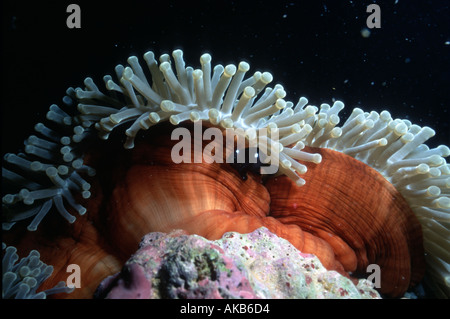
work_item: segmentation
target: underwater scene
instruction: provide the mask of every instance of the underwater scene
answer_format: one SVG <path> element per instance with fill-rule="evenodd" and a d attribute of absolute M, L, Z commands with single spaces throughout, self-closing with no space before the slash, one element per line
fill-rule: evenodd
<path fill-rule="evenodd" d="M 2 299 L 448 299 L 450 295 L 450 182 L 449 149 L 450 61 L 450 1 L 261 1 L 132 1 L 120 4 L 103 1 L 88 2 L 42 1 L 23 4 L 8 0 L 2 3 L 2 44 L 4 81 L 2 108 Z M 256 314 L 275 315 L 269 300 L 236 305 L 191 303 L 176 304 L 172 310 L 179 315 Z"/>

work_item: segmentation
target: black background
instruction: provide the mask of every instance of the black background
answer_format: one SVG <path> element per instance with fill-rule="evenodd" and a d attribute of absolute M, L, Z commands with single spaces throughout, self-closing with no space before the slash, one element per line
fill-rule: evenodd
<path fill-rule="evenodd" d="M 112 74 L 117 63 L 125 64 L 129 55 L 141 56 L 150 49 L 157 55 L 181 48 L 188 66 L 199 67 L 199 56 L 207 51 L 213 55 L 213 64 L 237 63 L 242 60 L 250 62 L 252 73 L 256 70 L 272 72 L 275 83 L 281 83 L 287 92 L 287 99 L 296 103 L 300 96 L 306 96 L 313 105 L 340 99 L 345 102 L 347 113 L 354 107 L 379 111 L 386 109 L 395 117 L 406 118 L 417 124 L 434 128 L 438 134 L 427 143 L 432 146 L 449 144 L 450 61 L 450 1 L 436 0 L 342 1 L 222 1 L 210 1 L 26 1 L 2 1 L 2 90 L 1 113 L 3 152 L 17 152 L 28 135 L 32 134 L 34 124 L 44 120 L 47 109 L 53 103 L 59 104 L 69 86 L 81 86 L 84 78 L 90 75 L 100 87 L 104 74 Z M 381 28 L 372 30 L 370 37 L 363 38 L 360 31 L 366 26 L 366 7 L 375 1 L 381 8 Z M 66 8 L 72 2 L 81 6 L 81 29 L 68 29 Z"/>

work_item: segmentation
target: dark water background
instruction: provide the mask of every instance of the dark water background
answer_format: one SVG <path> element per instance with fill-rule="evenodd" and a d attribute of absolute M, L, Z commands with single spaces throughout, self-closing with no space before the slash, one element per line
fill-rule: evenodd
<path fill-rule="evenodd" d="M 374 1 L 217 1 L 32 1 L 28 2 L 2 1 L 2 99 L 1 104 L 2 152 L 16 152 L 37 121 L 42 121 L 49 105 L 60 102 L 68 86 L 81 86 L 84 78 L 89 75 L 102 86 L 102 75 L 112 74 L 116 63 L 126 63 L 127 56 L 134 55 L 141 57 L 148 50 L 152 50 L 158 55 L 180 48 L 184 50 L 188 66 L 199 67 L 199 56 L 206 51 L 212 54 L 214 63 L 237 63 L 242 60 L 249 61 L 252 70 L 271 71 L 275 82 L 283 85 L 288 94 L 286 99 L 296 102 L 300 96 L 306 96 L 313 105 L 340 99 L 345 102 L 347 113 L 354 107 L 379 111 L 386 109 L 395 117 L 406 118 L 417 124 L 431 126 L 438 133 L 428 144 L 434 146 L 441 144 L 449 145 L 450 71 L 450 1 L 436 0 L 402 0 L 376 1 L 381 9 L 381 29 L 371 29 L 370 37 L 364 38 L 360 31 L 366 27 L 366 7 Z M 81 29 L 68 29 L 66 8 L 71 3 L 78 3 L 81 8 Z"/>

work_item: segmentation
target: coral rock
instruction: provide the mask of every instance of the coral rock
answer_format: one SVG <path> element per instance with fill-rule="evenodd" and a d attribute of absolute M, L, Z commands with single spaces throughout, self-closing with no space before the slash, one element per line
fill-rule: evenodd
<path fill-rule="evenodd" d="M 125 265 L 121 272 L 108 278 L 103 281 L 96 292 L 95 297 L 118 298 L 190 298 L 252 298 L 256 297 L 244 271 L 240 270 L 230 257 L 222 254 L 223 250 L 218 246 L 202 237 L 195 235 L 187 236 L 181 231 L 177 231 L 167 234 L 156 232 L 145 235 L 141 242 L 139 250 Z"/>
<path fill-rule="evenodd" d="M 314 255 L 302 253 L 287 241 L 270 232 L 267 228 L 262 227 L 249 234 L 242 234 L 235 232 L 228 232 L 219 240 L 210 241 L 198 235 L 188 235 L 183 231 L 178 230 L 167 234 L 156 232 L 145 235 L 139 246 L 139 250 L 127 261 L 121 272 L 107 278 L 101 283 L 96 292 L 95 297 L 100 298 L 379 298 L 379 294 L 372 288 L 372 283 L 363 279 L 355 285 L 351 280 L 334 271 L 327 271 Z"/>

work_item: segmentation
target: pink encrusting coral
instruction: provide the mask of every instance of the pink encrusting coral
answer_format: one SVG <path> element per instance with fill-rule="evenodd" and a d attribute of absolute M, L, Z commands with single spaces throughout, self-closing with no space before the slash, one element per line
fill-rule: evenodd
<path fill-rule="evenodd" d="M 190 299 L 205 298 L 209 299 L 226 298 L 255 298 L 256 296 L 243 270 L 238 268 L 235 262 L 226 255 L 220 247 L 199 236 L 194 235 L 189 236 L 180 231 L 176 231 L 167 235 L 162 233 L 150 233 L 142 239 L 139 249 L 124 266 L 121 272 L 105 279 L 100 285 L 96 292 L 95 297 L 100 298 L 122 299 L 169 298 L 186 298 Z"/>
<path fill-rule="evenodd" d="M 180 230 L 168 234 L 160 233 L 150 233 L 142 239 L 139 249 L 127 262 L 121 272 L 105 279 L 98 288 L 95 295 L 98 298 L 189 298 L 206 298 L 210 299 L 233 298 L 379 298 L 379 294 L 373 289 L 372 283 L 364 279 L 355 284 L 349 279 L 334 271 L 327 271 L 316 257 L 299 251 L 287 241 L 271 233 L 268 229 L 263 227 L 248 234 L 232 232 L 226 233 L 220 240 L 210 241 L 197 235 L 187 235 Z"/>
<path fill-rule="evenodd" d="M 121 272 L 115 275 L 109 277 L 102 282 L 98 289 L 99 293 L 105 290 L 110 289 L 107 297 L 114 299 L 148 299 L 151 294 L 151 286 L 145 275 L 144 268 L 137 264 L 134 263 L 124 266 Z"/>

